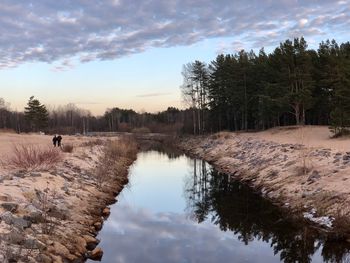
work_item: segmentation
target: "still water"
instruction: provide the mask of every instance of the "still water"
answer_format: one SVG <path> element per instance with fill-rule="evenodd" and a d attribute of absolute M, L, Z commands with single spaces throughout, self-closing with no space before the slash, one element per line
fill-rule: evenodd
<path fill-rule="evenodd" d="M 141 152 L 136 162 L 130 171 L 130 182 L 118 198 L 118 202 L 111 207 L 111 214 L 97 237 L 102 241 L 99 245 L 104 251 L 102 262 L 111 263 L 139 263 L 153 262 L 157 263 L 232 262 L 259 262 L 263 263 L 284 262 L 349 262 L 348 249 L 344 244 L 328 242 L 311 229 L 301 224 L 287 219 L 278 209 L 243 185 L 216 171 L 207 163 L 184 155 L 166 154 L 157 151 Z"/>

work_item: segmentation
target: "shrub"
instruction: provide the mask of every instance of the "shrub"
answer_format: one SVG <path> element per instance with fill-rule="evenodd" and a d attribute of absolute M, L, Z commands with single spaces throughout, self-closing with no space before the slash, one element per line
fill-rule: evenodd
<path fill-rule="evenodd" d="M 32 145 L 13 145 L 13 153 L 3 163 L 3 164 L 12 168 L 19 169 L 29 170 L 42 169 L 48 169 L 56 165 L 60 161 L 62 160 L 61 152 L 55 148 L 44 148 Z"/>
<path fill-rule="evenodd" d="M 64 144 L 61 148 L 62 151 L 68 153 L 72 153 L 74 148 L 75 147 L 71 144 Z"/>

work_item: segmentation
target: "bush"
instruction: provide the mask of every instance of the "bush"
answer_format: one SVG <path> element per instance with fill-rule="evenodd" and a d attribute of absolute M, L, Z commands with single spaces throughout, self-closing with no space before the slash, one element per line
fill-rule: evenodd
<path fill-rule="evenodd" d="M 64 144 L 61 148 L 62 151 L 68 153 L 72 153 L 74 148 L 75 147 L 71 144 Z"/>
<path fill-rule="evenodd" d="M 3 164 L 12 168 L 19 169 L 29 170 L 42 169 L 48 169 L 56 165 L 60 161 L 62 160 L 61 152 L 56 148 L 42 148 L 37 146 L 31 145 L 13 145 L 13 153 L 3 163 Z"/>

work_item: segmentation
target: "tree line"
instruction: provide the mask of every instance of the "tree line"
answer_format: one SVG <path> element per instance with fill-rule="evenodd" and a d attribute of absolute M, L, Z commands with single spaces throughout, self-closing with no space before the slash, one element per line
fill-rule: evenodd
<path fill-rule="evenodd" d="M 121 109 L 117 107 L 106 110 L 102 116 L 93 116 L 89 111 L 70 104 L 53 108 L 43 104 L 35 97 L 30 97 L 24 111 L 13 111 L 10 106 L 4 99 L 0 98 L 0 129 L 11 129 L 17 132 L 39 132 L 69 134 L 96 132 L 125 132 L 140 131 L 147 132 L 204 134 L 224 130 L 262 130 L 277 126 L 306 124 L 315 125 L 330 125 L 336 134 L 349 133 L 350 123 L 350 42 L 339 44 L 334 40 L 321 42 L 317 50 L 309 49 L 304 37 L 286 40 L 268 54 L 261 48 L 258 54 L 243 50 L 235 54 L 221 54 L 208 64 L 200 61 L 190 62 L 182 67 L 183 82 L 181 89 L 187 108 L 182 110 L 170 106 L 164 111 L 158 113 L 136 112 L 131 109 Z"/>
<path fill-rule="evenodd" d="M 252 51 L 248 52 L 243 50 L 235 54 L 221 54 L 208 64 L 200 61 L 195 61 L 184 65 L 182 72 L 183 82 L 181 89 L 184 99 L 192 111 L 192 133 L 199 134 L 224 130 L 261 130 L 277 126 L 306 124 L 317 125 L 331 125 L 335 133 L 344 133 L 350 126 L 350 42 L 339 44 L 334 40 L 321 42 L 317 50 L 309 49 L 306 41 L 303 37 L 284 41 L 268 55 L 262 47 L 257 55 Z"/>
<path fill-rule="evenodd" d="M 68 134 L 87 134 L 90 132 L 134 132 L 140 131 L 145 132 L 178 133 L 183 132 L 184 127 L 191 128 L 192 123 L 186 120 L 188 119 L 187 115 L 192 113 L 187 110 L 180 110 L 174 107 L 169 107 L 164 111 L 157 113 L 137 112 L 130 109 L 121 109 L 116 107 L 111 109 L 107 109 L 102 116 L 93 116 L 88 110 L 82 109 L 71 103 L 63 106 L 59 106 L 54 108 L 41 103 L 40 100 L 33 96 L 29 98 L 26 106 L 23 111 L 13 111 L 10 106 L 10 103 L 6 102 L 3 98 L 0 98 L 0 129 L 5 130 L 13 130 L 18 133 L 25 132 L 36 132 Z"/>

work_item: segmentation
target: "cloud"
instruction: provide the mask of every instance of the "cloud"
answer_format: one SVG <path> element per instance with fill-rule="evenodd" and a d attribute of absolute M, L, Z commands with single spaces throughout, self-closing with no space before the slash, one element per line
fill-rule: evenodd
<path fill-rule="evenodd" d="M 147 97 L 154 97 L 165 96 L 172 95 L 172 93 L 149 93 L 145 94 L 142 94 L 135 96 L 138 97 L 142 98 Z"/>
<path fill-rule="evenodd" d="M 204 222 L 201 224 L 192 221 L 182 214 L 172 213 L 153 213 L 152 211 L 143 209 L 136 209 L 127 205 L 118 208 L 123 213 L 112 213 L 111 216 L 105 224 L 99 237 L 101 241 L 100 245 L 104 251 L 103 261 L 108 262 L 152 262 L 156 263 L 169 262 L 227 262 L 228 258 L 235 259 L 240 262 L 255 262 L 257 257 L 262 254 L 265 256 L 258 262 L 266 263 L 280 262 L 278 253 L 275 257 L 269 244 L 255 240 L 251 240 L 249 247 L 237 239 L 239 235 L 229 231 L 225 232 L 221 231 L 219 227 L 209 222 Z"/>
<path fill-rule="evenodd" d="M 247 49 L 254 47 L 254 43 L 263 46 L 275 44 L 289 37 L 304 35 L 306 37 L 330 32 L 334 34 L 346 32 L 350 21 L 349 0 L 334 1 L 322 0 L 298 1 L 283 0 L 279 1 L 263 0 L 219 0 L 215 1 L 209 0 L 170 0 L 166 1 L 158 0 L 141 1 L 133 0 L 106 0 L 102 1 L 68 0 L 57 1 L 51 0 L 19 1 L 3 0 L 0 4 L 0 68 L 15 67 L 22 63 L 39 61 L 50 63 L 77 58 L 82 62 L 87 62 L 95 60 L 110 60 L 141 52 L 153 47 L 172 47 L 182 45 L 190 45 L 208 38 L 229 37 L 237 41 L 243 42 Z M 64 65 L 59 65 L 54 69 L 63 70 L 71 68 Z"/>

